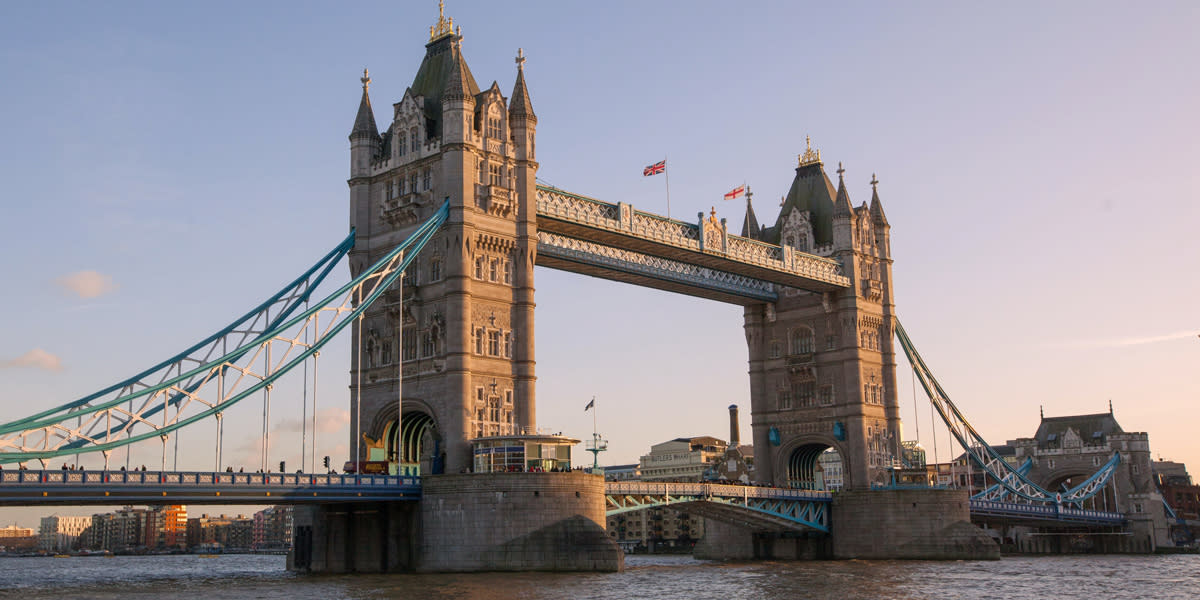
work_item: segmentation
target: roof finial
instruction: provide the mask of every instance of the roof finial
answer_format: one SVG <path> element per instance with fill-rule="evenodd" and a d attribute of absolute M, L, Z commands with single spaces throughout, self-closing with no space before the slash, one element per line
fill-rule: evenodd
<path fill-rule="evenodd" d="M 879 182 L 877 178 L 875 173 L 872 174 L 872 179 L 870 183 L 872 185 L 873 191 L 877 191 L 877 186 Z"/>
<path fill-rule="evenodd" d="M 1112 401 L 1110 398 L 1108 402 L 1109 406 L 1109 411 L 1111 416 L 1113 413 L 1113 406 Z"/>
<path fill-rule="evenodd" d="M 523 66 L 526 60 L 523 54 L 523 48 L 519 48 L 518 51 L 517 57 L 515 58 L 515 62 L 518 66 L 518 70 L 523 71 Z"/>
<path fill-rule="evenodd" d="M 430 27 L 430 42 L 448 35 L 452 35 L 454 30 L 453 23 L 453 18 L 447 19 L 444 15 L 444 0 L 439 0 L 439 17 L 437 23 Z"/>
<path fill-rule="evenodd" d="M 753 194 L 750 185 L 747 184 L 746 187 L 745 194 L 747 199 L 747 203 L 749 204 Z"/>
<path fill-rule="evenodd" d="M 806 149 L 804 153 L 799 156 L 799 167 L 803 167 L 808 165 L 821 163 L 820 152 L 819 150 L 814 150 L 811 146 L 811 137 L 806 135 Z"/>
<path fill-rule="evenodd" d="M 368 89 L 369 84 L 371 81 L 368 70 L 368 69 L 364 67 L 363 76 L 360 80 L 363 85 L 364 91 Z"/>
<path fill-rule="evenodd" d="M 1044 420 L 1044 406 L 1040 405 L 1039 404 L 1039 408 L 1040 418 Z"/>
<path fill-rule="evenodd" d="M 845 170 L 842 165 L 842 162 L 839 161 L 838 166 L 839 167 L 836 172 L 837 172 L 839 176 L 839 180 L 841 180 L 845 171 Z"/>

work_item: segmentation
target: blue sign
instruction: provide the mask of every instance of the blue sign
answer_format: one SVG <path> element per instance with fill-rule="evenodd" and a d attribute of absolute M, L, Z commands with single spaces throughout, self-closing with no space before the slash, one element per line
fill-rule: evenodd
<path fill-rule="evenodd" d="M 834 423 L 833 430 L 833 434 L 835 439 L 839 441 L 846 441 L 846 430 L 844 424 L 839 421 Z"/>
<path fill-rule="evenodd" d="M 780 433 L 776 427 L 772 426 L 769 430 L 769 435 L 768 435 L 770 444 L 774 446 L 780 446 L 781 440 Z"/>

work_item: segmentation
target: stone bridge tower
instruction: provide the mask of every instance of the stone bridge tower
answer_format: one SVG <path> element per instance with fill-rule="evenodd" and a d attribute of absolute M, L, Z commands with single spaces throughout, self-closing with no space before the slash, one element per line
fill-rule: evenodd
<path fill-rule="evenodd" d="M 836 449 L 841 458 L 844 487 L 861 489 L 887 481 L 887 469 L 899 455 L 900 422 L 896 391 L 893 321 L 894 313 L 889 227 L 873 178 L 871 203 L 853 207 L 839 166 L 836 192 L 824 170 L 820 155 L 809 146 L 800 158 L 795 178 L 774 226 L 760 228 L 749 206 L 743 234 L 783 246 L 785 253 L 792 250 L 837 258 L 853 286 L 836 292 L 817 293 L 781 288 L 778 302 L 746 307 L 744 317 L 748 347 L 757 479 L 783 486 L 822 488 L 824 475 L 819 456 L 828 448 Z"/>
<path fill-rule="evenodd" d="M 446 201 L 450 203 L 449 220 L 406 273 L 401 287 L 390 290 L 355 324 L 352 341 L 350 453 L 362 460 L 388 460 L 394 472 L 457 472 L 470 465 L 469 439 L 511 433 L 535 427 L 534 325 L 535 193 L 535 131 L 537 122 L 523 75 L 524 56 L 518 51 L 516 80 L 511 96 L 506 98 L 496 83 L 481 91 L 464 58 L 461 34 L 454 31 L 452 20 L 439 15 L 412 83 L 393 108 L 385 132 L 379 134 L 368 93 L 369 80 L 364 70 L 362 98 L 350 137 L 350 224 L 357 234 L 349 265 L 354 276 L 396 246 Z"/>

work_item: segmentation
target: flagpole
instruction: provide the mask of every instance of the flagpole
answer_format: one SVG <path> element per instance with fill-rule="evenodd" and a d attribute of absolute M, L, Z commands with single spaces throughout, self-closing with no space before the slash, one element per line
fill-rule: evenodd
<path fill-rule="evenodd" d="M 667 166 L 667 158 L 668 157 L 664 156 L 664 173 L 666 177 L 666 190 L 667 210 L 667 214 L 668 220 L 670 217 L 670 208 L 669 185 L 669 169 Z"/>

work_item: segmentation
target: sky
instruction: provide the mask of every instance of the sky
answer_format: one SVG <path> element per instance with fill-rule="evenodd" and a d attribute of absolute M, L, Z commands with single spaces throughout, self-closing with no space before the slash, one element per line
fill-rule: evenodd
<path fill-rule="evenodd" d="M 671 216 L 692 221 L 700 210 L 740 223 L 746 205 L 720 196 L 743 182 L 752 186 L 758 219 L 772 224 L 809 135 L 832 176 L 842 162 L 852 203 L 867 201 L 873 173 L 890 223 L 897 313 L 932 370 L 975 427 L 993 444 L 1034 434 L 1040 417 L 1114 411 L 1124 430 L 1149 432 L 1153 455 L 1200 468 L 1195 415 L 1200 357 L 1198 200 L 1200 8 L 1189 2 L 950 3 L 496 2 L 449 0 L 445 12 L 464 28 L 463 52 L 478 83 L 512 93 L 517 49 L 523 48 L 527 81 L 538 120 L 539 179 L 562 189 L 665 214 L 665 177 L 642 177 L 642 166 L 668 158 Z M 13 3 L 0 5 L 0 274 L 5 335 L 0 336 L 0 413 L 5 421 L 75 399 L 170 356 L 246 311 L 312 264 L 347 233 L 349 141 L 366 66 L 377 118 L 384 116 L 415 76 L 438 6 L 426 0 L 406 2 Z M 582 439 L 591 437 L 594 416 L 582 408 L 594 396 L 597 427 L 610 444 L 603 463 L 634 463 L 653 444 L 680 436 L 728 435 L 726 405 L 742 405 L 741 439 L 750 439 L 747 362 L 740 307 L 537 268 L 538 425 Z M 317 455 L 347 456 L 349 341 L 338 339 L 322 355 Z M 300 398 L 312 393 L 293 381 L 272 394 L 270 464 L 300 465 Z M 902 358 L 898 378 L 905 434 L 945 461 L 950 441 L 915 393 Z M 258 468 L 262 405 L 249 401 L 226 417 L 225 462 Z M 214 465 L 215 427 L 185 430 L 167 465 L 208 470 Z M 48 509 L 0 509 L 0 520 L 30 524 Z M 162 447 L 132 450 L 130 464 L 160 464 Z"/>

